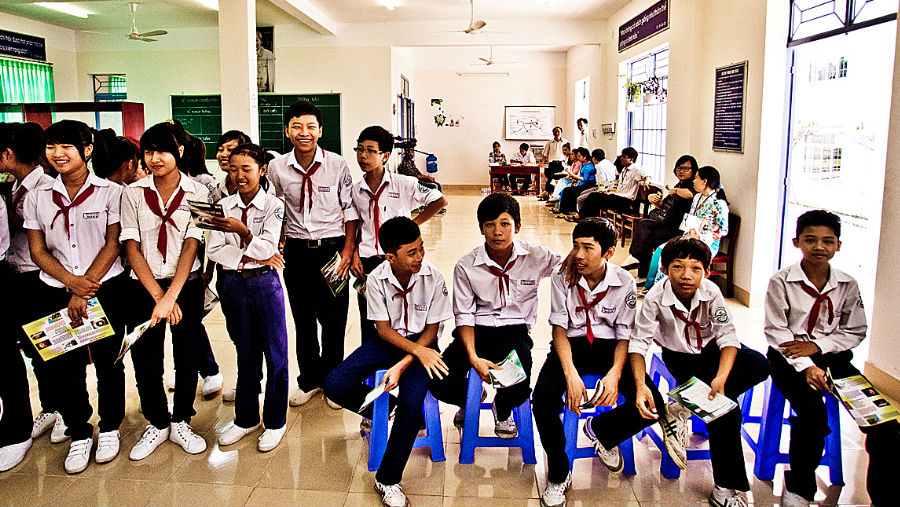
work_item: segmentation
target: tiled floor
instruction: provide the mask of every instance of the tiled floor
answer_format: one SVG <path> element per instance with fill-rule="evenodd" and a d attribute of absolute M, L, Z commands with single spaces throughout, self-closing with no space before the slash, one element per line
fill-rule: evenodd
<path fill-rule="evenodd" d="M 145 460 L 135 463 L 126 457 L 147 423 L 137 411 L 138 403 L 130 362 L 126 360 L 128 413 L 122 428 L 122 450 L 116 460 L 103 466 L 92 463 L 84 473 L 68 477 L 62 467 L 68 444 L 50 444 L 47 434 L 36 441 L 26 460 L 12 471 L 0 475 L 0 505 L 134 506 L 153 505 L 230 505 L 379 506 L 380 498 L 372 490 L 373 474 L 366 471 L 367 445 L 358 433 L 359 417 L 351 412 L 330 410 L 319 396 L 302 408 L 289 408 L 287 436 L 276 450 L 263 454 L 255 446 L 258 433 L 224 449 L 215 444 L 215 431 L 233 419 L 233 405 L 198 397 L 192 427 L 205 436 L 210 450 L 192 457 L 168 442 Z M 460 435 L 452 425 L 453 407 L 441 406 L 447 462 L 432 463 L 426 449 L 414 451 L 402 482 L 413 506 L 539 506 L 538 496 L 547 481 L 540 447 L 538 465 L 523 465 L 520 450 L 478 449 L 474 465 L 458 464 Z M 646 440 L 635 445 L 637 476 L 610 475 L 597 460 L 576 460 L 569 506 L 705 505 L 713 481 L 709 462 L 691 461 L 679 480 L 665 480 L 659 473 L 660 452 Z M 457 258 L 481 241 L 474 212 L 481 195 L 471 191 L 450 192 L 448 214 L 433 219 L 423 227 L 428 259 L 449 277 Z M 820 469 L 818 500 L 825 504 L 869 504 L 864 485 L 867 457 L 852 420 L 843 425 L 845 487 L 827 485 L 827 468 Z M 554 218 L 534 197 L 520 197 L 523 223 L 519 238 L 544 244 L 558 252 L 568 251 L 573 225 Z M 217 309 L 205 322 L 226 381 L 226 390 L 235 384 L 235 352 L 226 335 L 222 315 Z M 731 302 L 742 340 L 756 348 L 763 348 L 762 311 Z M 533 331 L 535 372 L 540 369 L 549 347 L 549 283 L 541 285 L 539 319 Z M 782 486 L 780 466 L 774 481 L 752 480 L 751 500 L 758 506 L 778 504 Z M 354 299 L 351 305 L 346 348 L 348 352 L 358 345 L 358 315 Z M 628 254 L 621 248 L 612 260 L 620 263 Z M 753 454 L 746 450 L 747 468 L 752 473 Z M 450 334 L 446 330 L 440 345 L 445 346 Z M 296 361 L 291 360 L 292 378 L 296 373 Z M 37 410 L 37 395 L 32 390 L 32 402 Z M 490 431 L 485 417 L 482 434 Z"/>

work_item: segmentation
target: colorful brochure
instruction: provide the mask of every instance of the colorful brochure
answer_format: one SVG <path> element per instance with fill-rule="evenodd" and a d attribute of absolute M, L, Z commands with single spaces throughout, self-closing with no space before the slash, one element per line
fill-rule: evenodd
<path fill-rule="evenodd" d="M 22 327 L 42 359 L 46 361 L 67 352 L 114 334 L 108 319 L 97 298 L 91 298 L 87 303 L 87 317 L 83 319 L 81 326 L 73 328 L 66 308 L 45 317 L 24 325 Z"/>
<path fill-rule="evenodd" d="M 721 393 L 717 393 L 713 399 L 709 400 L 710 387 L 704 381 L 692 376 L 688 381 L 669 391 L 667 395 L 699 417 L 707 424 L 738 407 L 737 403 Z"/>
<path fill-rule="evenodd" d="M 860 427 L 869 427 L 900 418 L 900 412 L 882 395 L 872 385 L 867 378 L 861 375 L 857 375 L 839 379 L 833 379 L 830 369 L 826 369 L 826 379 L 834 395 L 845 407 Z"/>
<path fill-rule="evenodd" d="M 493 387 L 498 388 L 510 387 L 519 383 L 525 380 L 527 376 L 515 348 L 498 365 L 501 369 L 490 369 L 489 373 Z"/>
<path fill-rule="evenodd" d="M 150 326 L 150 321 L 148 320 L 130 332 L 126 328 L 119 354 L 114 362 L 119 362 L 134 344 Z M 160 324 L 164 324 L 164 322 Z"/>
<path fill-rule="evenodd" d="M 340 256 L 337 251 L 334 256 L 321 268 L 321 272 L 333 296 L 336 296 L 342 292 L 346 287 L 348 283 L 348 278 L 342 278 L 338 276 L 336 272 L 337 268 L 340 263 Z"/>
<path fill-rule="evenodd" d="M 376 399 L 386 392 L 383 384 L 381 384 L 372 389 L 365 397 L 363 402 L 359 409 L 360 413 L 373 403 Z M 399 387 L 396 387 L 388 393 L 397 396 L 399 392 Z"/>
<path fill-rule="evenodd" d="M 195 225 L 199 228 L 211 230 L 221 230 L 212 224 L 211 218 L 225 218 L 222 206 L 216 203 L 210 203 L 203 201 L 196 201 L 188 200 L 187 202 Z"/>

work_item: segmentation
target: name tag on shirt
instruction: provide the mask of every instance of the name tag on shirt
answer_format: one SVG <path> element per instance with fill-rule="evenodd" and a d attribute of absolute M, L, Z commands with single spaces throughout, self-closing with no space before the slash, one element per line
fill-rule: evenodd
<path fill-rule="evenodd" d="M 617 308 L 618 307 L 611 307 L 613 308 L 602 306 L 601 309 L 601 313 L 606 314 L 612 314 L 616 312 Z"/>
<path fill-rule="evenodd" d="M 264 222 L 265 218 L 266 217 L 260 216 L 258 217 L 254 217 L 253 219 L 253 223 L 255 224 Z"/>
<path fill-rule="evenodd" d="M 414 304 L 414 310 L 422 312 L 427 311 L 427 305 L 423 304 Z"/>
<path fill-rule="evenodd" d="M 327 193 L 331 191 L 331 187 L 325 186 L 318 186 L 317 188 L 319 193 Z"/>
<path fill-rule="evenodd" d="M 180 204 L 177 209 L 180 211 L 183 211 L 190 212 L 190 208 L 185 204 Z"/>
<path fill-rule="evenodd" d="M 399 199 L 400 197 L 400 193 L 398 192 L 389 192 L 388 195 L 390 198 Z"/>
<path fill-rule="evenodd" d="M 536 280 L 520 280 L 519 283 L 520 285 L 525 286 L 533 286 L 536 284 Z"/>
<path fill-rule="evenodd" d="M 100 216 L 100 212 L 84 212 L 83 215 L 83 219 L 98 219 Z"/>

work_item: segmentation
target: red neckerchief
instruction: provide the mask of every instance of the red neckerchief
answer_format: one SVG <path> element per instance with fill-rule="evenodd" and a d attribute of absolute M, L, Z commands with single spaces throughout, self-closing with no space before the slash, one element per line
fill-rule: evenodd
<path fill-rule="evenodd" d="M 506 307 L 506 300 L 505 293 L 509 291 L 509 278 L 508 271 L 515 265 L 515 258 L 507 263 L 506 267 L 502 270 L 501 270 L 494 266 L 488 266 L 489 271 L 493 274 L 498 277 L 498 281 L 501 301 L 501 307 Z M 505 291 L 504 290 L 504 282 L 505 284 Z"/>
<path fill-rule="evenodd" d="M 59 209 L 51 222 L 50 227 L 52 229 L 56 219 L 61 215 L 64 217 L 65 226 L 68 238 L 70 235 L 70 226 L 69 213 L 70 209 L 79 205 L 86 201 L 91 196 L 95 189 L 94 185 L 88 185 L 90 186 L 74 199 L 68 206 L 63 203 L 63 196 L 58 190 L 53 190 L 52 195 L 52 201 Z"/>
<path fill-rule="evenodd" d="M 379 238 L 378 238 L 380 227 L 380 218 L 379 199 L 384 190 L 389 186 L 389 182 L 380 186 L 380 188 L 373 194 L 366 186 L 364 180 L 361 187 L 368 193 L 369 201 L 369 214 L 370 218 L 374 216 L 373 220 L 374 226 L 375 245 L 376 255 L 378 254 Z M 383 178 L 387 178 L 386 172 Z"/>
<path fill-rule="evenodd" d="M 814 339 L 812 332 L 818 320 L 822 303 L 827 302 L 829 314 L 828 322 L 829 326 L 833 321 L 834 317 L 833 304 L 829 296 L 830 292 L 835 289 L 822 293 L 803 282 L 801 282 L 800 286 L 802 290 L 814 298 L 815 300 L 809 314 L 807 325 L 807 332 L 810 338 Z"/>
<path fill-rule="evenodd" d="M 306 200 L 307 191 L 309 196 L 309 202 L 308 209 L 312 209 L 313 193 L 312 175 L 323 165 L 320 161 L 314 161 L 310 168 L 304 172 L 294 168 L 301 174 L 301 184 L 300 207 L 301 211 Z"/>
<path fill-rule="evenodd" d="M 27 190 L 21 183 L 19 187 L 13 195 L 11 199 L 11 209 L 15 210 L 19 201 L 24 197 Z"/>
<path fill-rule="evenodd" d="M 593 342 L 594 336 L 590 316 L 590 310 L 601 301 L 605 298 L 611 287 L 609 287 L 595 296 L 593 300 L 589 303 L 587 301 L 584 288 L 580 286 L 577 286 L 579 296 L 583 304 L 583 306 L 576 307 L 576 313 L 584 310 L 585 314 L 587 333 L 587 339 L 591 345 Z"/>
<path fill-rule="evenodd" d="M 411 292 L 415 285 L 416 281 L 414 281 L 404 290 L 399 289 L 395 285 L 396 292 L 393 297 L 397 298 L 398 296 L 402 298 L 403 303 L 404 329 L 408 336 L 409 335 L 408 318 L 408 302 L 406 296 Z"/>
<path fill-rule="evenodd" d="M 157 244 L 157 248 L 165 263 L 167 255 L 167 224 L 171 224 L 178 232 L 179 229 L 171 217 L 178 209 L 185 194 L 184 188 L 180 188 L 164 213 L 160 207 L 159 200 L 156 193 L 153 189 L 148 186 L 144 188 L 144 196 L 146 203 L 151 211 L 162 220 L 159 230 Z"/>
<path fill-rule="evenodd" d="M 699 315 L 701 307 L 699 304 L 691 313 L 689 317 L 683 312 L 674 308 L 673 306 L 672 310 L 674 315 L 685 323 L 684 334 L 685 339 L 689 348 L 691 347 L 690 338 L 690 329 L 693 329 L 696 335 L 697 349 L 702 351 L 702 327 L 696 319 Z"/>

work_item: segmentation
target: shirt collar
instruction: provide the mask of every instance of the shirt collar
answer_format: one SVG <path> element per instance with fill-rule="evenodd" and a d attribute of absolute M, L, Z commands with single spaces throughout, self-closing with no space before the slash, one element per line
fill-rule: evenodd
<path fill-rule="evenodd" d="M 493 266 L 502 270 L 504 267 L 498 265 L 494 260 L 490 258 L 487 252 L 485 243 L 482 243 L 479 247 L 474 260 L 473 266 L 484 265 Z M 513 250 L 512 254 L 507 262 L 507 265 L 516 259 L 520 256 L 524 256 L 528 254 L 528 250 L 517 240 L 513 240 Z"/>
<path fill-rule="evenodd" d="M 292 148 L 289 153 L 287 161 L 288 165 L 293 167 L 296 170 L 301 172 L 305 174 L 307 170 L 302 168 L 296 158 L 296 153 L 294 148 Z M 325 156 L 324 151 L 321 147 L 317 146 L 314 158 L 310 168 L 317 163 L 324 164 L 325 160 Z"/>
<path fill-rule="evenodd" d="M 246 208 L 254 207 L 259 210 L 265 210 L 266 192 L 260 187 L 255 195 L 246 206 L 238 193 L 234 193 L 234 198 L 222 203 L 223 207 L 228 209 L 241 208 L 241 209 Z"/>
<path fill-rule="evenodd" d="M 41 180 L 43 175 L 45 174 L 43 170 L 40 166 L 36 166 L 36 168 L 23 178 L 24 179 L 20 182 L 17 181 L 12 190 L 14 192 L 18 190 L 18 188 L 23 187 L 30 191 L 34 189 L 38 184 Z"/>
<path fill-rule="evenodd" d="M 107 179 L 100 178 L 89 172 L 87 179 L 83 185 L 76 194 L 75 198 L 77 198 L 84 190 L 90 186 L 103 187 L 107 187 L 111 184 Z M 53 181 L 52 190 L 62 195 L 68 199 L 68 191 L 65 186 L 60 175 Z"/>
<path fill-rule="evenodd" d="M 707 283 L 712 283 L 705 279 L 703 281 L 693 296 L 690 303 L 690 308 L 686 308 L 678 297 L 674 293 L 670 279 L 666 278 L 663 282 L 663 293 L 661 299 L 662 306 L 673 307 L 686 313 L 690 313 L 702 302 L 708 301 L 713 299 L 714 295 L 707 286 Z"/>
<path fill-rule="evenodd" d="M 581 287 L 592 294 L 596 294 L 611 287 L 618 287 L 623 285 L 623 282 L 620 276 L 612 267 L 611 263 L 607 262 L 606 271 L 602 280 L 592 289 L 589 286 L 588 282 L 584 276 L 580 276 L 577 285 Z"/>
<path fill-rule="evenodd" d="M 808 278 L 806 274 L 803 270 L 800 261 L 790 267 L 788 274 L 786 278 L 786 282 L 801 282 L 806 284 L 810 287 L 815 288 L 815 286 Z M 836 287 L 839 283 L 850 281 L 850 278 L 845 274 L 831 266 L 830 271 L 829 278 L 825 286 L 819 293 L 824 293 Z"/>
<path fill-rule="evenodd" d="M 398 290 L 402 290 L 401 285 L 396 276 L 391 266 L 386 263 L 387 267 L 376 277 L 381 280 L 386 280 Z M 423 261 L 420 271 L 411 275 L 407 288 L 411 287 L 420 277 L 431 276 L 432 272 L 432 268 L 427 262 Z"/>
<path fill-rule="evenodd" d="M 390 171 L 385 169 L 383 173 L 382 179 L 375 191 L 376 192 L 372 192 L 369 186 L 364 177 L 360 180 L 359 185 L 360 190 L 374 196 L 383 186 L 388 186 L 392 183 L 392 179 L 390 175 Z"/>

